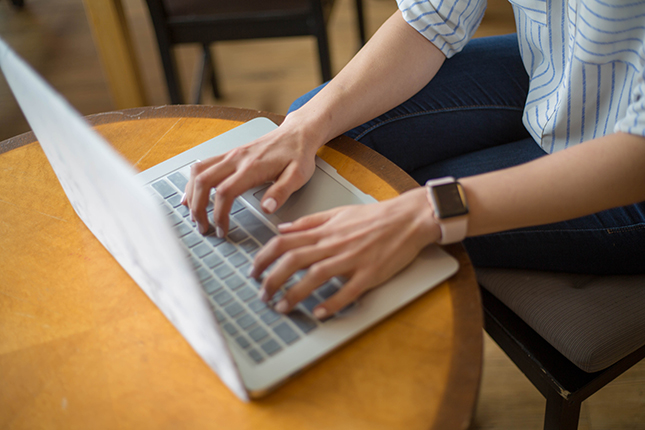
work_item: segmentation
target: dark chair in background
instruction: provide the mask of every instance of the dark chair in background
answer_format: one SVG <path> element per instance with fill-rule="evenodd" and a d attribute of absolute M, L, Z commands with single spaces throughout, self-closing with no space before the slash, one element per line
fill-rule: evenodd
<path fill-rule="evenodd" d="M 326 25 L 330 15 L 334 0 L 246 0 L 242 1 L 220 0 L 146 0 L 155 30 L 170 97 L 172 104 L 179 104 L 183 102 L 176 66 L 172 50 L 173 45 L 192 43 L 201 44 L 203 48 L 202 63 L 191 92 L 193 103 L 199 103 L 203 83 L 210 78 L 215 98 L 220 96 L 214 64 L 209 48 L 211 43 L 219 41 L 312 35 L 317 38 L 322 78 L 323 82 L 332 78 L 330 57 Z M 357 12 L 359 35 L 361 44 L 365 44 L 365 31 L 362 0 L 355 0 Z"/>
<path fill-rule="evenodd" d="M 477 269 L 477 277 L 481 287 L 486 331 L 540 392 L 546 399 L 544 430 L 575 430 L 578 426 L 581 403 L 645 357 L 645 275 L 625 276 L 597 276 L 564 274 L 517 270 Z"/>
<path fill-rule="evenodd" d="M 12 5 L 17 8 L 22 9 L 24 6 L 24 0 L 11 0 Z"/>

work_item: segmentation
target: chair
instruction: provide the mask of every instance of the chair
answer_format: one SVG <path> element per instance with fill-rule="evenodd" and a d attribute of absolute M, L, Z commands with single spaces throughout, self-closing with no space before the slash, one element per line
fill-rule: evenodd
<path fill-rule="evenodd" d="M 478 268 L 477 276 L 481 289 L 486 331 L 546 398 L 544 430 L 577 430 L 582 402 L 645 357 L 645 275 L 625 276 L 596 276 L 563 274 L 518 270 L 484 269 Z"/>
<path fill-rule="evenodd" d="M 192 90 L 192 102 L 199 103 L 202 87 L 205 81 L 210 79 L 215 97 L 220 96 L 213 59 L 209 50 L 210 43 L 219 41 L 311 35 L 315 36 L 318 42 L 321 72 L 323 82 L 332 78 L 331 65 L 326 26 L 334 0 L 249 0 L 241 1 L 219 0 L 146 0 L 155 30 L 171 101 L 174 104 L 183 103 L 172 48 L 176 44 L 197 43 L 203 46 L 202 62 Z M 365 31 L 362 0 L 355 0 L 361 45 L 365 43 Z"/>

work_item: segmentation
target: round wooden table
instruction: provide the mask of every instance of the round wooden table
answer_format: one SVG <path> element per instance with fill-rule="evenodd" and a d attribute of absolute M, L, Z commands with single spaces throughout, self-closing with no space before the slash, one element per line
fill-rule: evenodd
<path fill-rule="evenodd" d="M 246 404 L 236 399 L 75 215 L 33 134 L 28 133 L 0 143 L 0 382 L 0 428 L 100 428 L 335 429 L 466 429 L 473 415 L 481 374 L 482 352 L 482 314 L 478 288 L 467 254 L 459 244 L 446 249 L 459 260 L 461 268 L 455 276 L 308 369 L 266 397 Z M 142 108 L 89 116 L 89 122 L 141 171 L 254 117 L 264 115 L 279 123 L 284 117 L 263 112 L 207 106 L 170 106 L 155 108 Z M 384 158 L 347 137 L 339 137 L 320 150 L 319 154 L 358 187 L 379 199 L 389 198 L 416 185 L 410 177 Z"/>

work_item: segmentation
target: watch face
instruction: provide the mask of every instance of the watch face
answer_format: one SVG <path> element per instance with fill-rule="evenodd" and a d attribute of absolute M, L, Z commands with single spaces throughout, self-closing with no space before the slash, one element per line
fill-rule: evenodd
<path fill-rule="evenodd" d="M 442 219 L 464 215 L 468 213 L 468 209 L 465 203 L 465 197 L 463 191 L 463 189 L 459 183 L 454 182 L 446 184 L 433 186 L 432 190 L 434 201 L 436 205 L 435 209 L 437 213 L 438 218 Z"/>

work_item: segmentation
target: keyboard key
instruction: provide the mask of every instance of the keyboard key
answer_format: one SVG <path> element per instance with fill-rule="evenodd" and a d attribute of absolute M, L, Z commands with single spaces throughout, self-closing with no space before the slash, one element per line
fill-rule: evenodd
<path fill-rule="evenodd" d="M 211 247 L 207 245 L 208 244 L 202 242 L 198 245 L 194 247 L 192 251 L 197 257 L 202 258 L 211 253 L 212 253 L 212 251 Z"/>
<path fill-rule="evenodd" d="M 192 227 L 191 227 L 183 222 L 176 227 L 175 226 L 175 230 L 179 238 L 185 236 L 193 231 Z"/>
<path fill-rule="evenodd" d="M 187 178 L 181 173 L 179 172 L 174 172 L 167 177 L 180 191 L 184 192 L 187 184 L 188 182 Z"/>
<path fill-rule="evenodd" d="M 267 311 L 260 315 L 260 317 L 265 324 L 270 325 L 274 323 L 282 318 L 281 314 L 276 312 L 271 309 L 268 309 Z"/>
<path fill-rule="evenodd" d="M 225 239 L 221 238 L 219 238 L 215 235 L 213 234 L 204 237 L 206 241 L 210 243 L 214 247 L 219 245 L 224 242 L 225 242 Z"/>
<path fill-rule="evenodd" d="M 249 331 L 248 334 L 255 342 L 259 342 L 266 338 L 268 336 L 268 332 L 263 328 L 259 326 L 258 326 Z"/>
<path fill-rule="evenodd" d="M 248 262 L 248 260 L 243 254 L 239 253 L 234 253 L 236 254 L 231 255 L 228 260 L 233 266 L 237 268 L 242 266 L 243 265 Z"/>
<path fill-rule="evenodd" d="M 181 203 L 182 195 L 178 194 L 175 194 L 167 199 L 168 204 L 174 208 L 176 208 L 181 205 Z"/>
<path fill-rule="evenodd" d="M 248 236 L 242 229 L 237 229 L 228 233 L 228 239 L 235 243 L 239 243 L 249 237 Z"/>
<path fill-rule="evenodd" d="M 282 349 L 280 345 L 274 339 L 270 339 L 261 345 L 261 347 L 264 351 L 267 354 L 271 356 L 275 354 L 281 350 Z"/>
<path fill-rule="evenodd" d="M 175 213 L 171 213 L 169 216 L 169 219 L 172 226 L 175 226 L 182 222 L 183 219 Z"/>
<path fill-rule="evenodd" d="M 289 345 L 300 339 L 300 337 L 286 322 L 282 322 L 273 328 L 274 332 L 287 344 Z"/>
<path fill-rule="evenodd" d="M 227 242 L 223 242 L 216 247 L 216 248 L 222 255 L 226 257 L 236 252 L 237 250 L 234 245 L 231 244 Z"/>
<path fill-rule="evenodd" d="M 311 313 L 313 313 L 313 309 L 321 302 L 315 297 L 316 296 L 310 295 L 301 302 L 301 305 L 307 310 Z"/>
<path fill-rule="evenodd" d="M 190 248 L 202 242 L 202 237 L 199 235 L 195 233 L 191 233 L 188 235 L 183 237 L 182 240 L 187 247 Z"/>
<path fill-rule="evenodd" d="M 212 278 L 203 284 L 203 288 L 208 294 L 212 294 L 216 292 L 222 288 L 222 285 L 216 280 Z"/>
<path fill-rule="evenodd" d="M 253 349 L 251 349 L 248 353 L 250 357 L 254 360 L 255 363 L 260 363 L 263 361 L 263 357 L 262 356 L 257 350 Z"/>
<path fill-rule="evenodd" d="M 215 317 L 218 322 L 221 323 L 224 321 L 225 321 L 225 317 L 223 313 L 219 310 L 215 310 Z"/>
<path fill-rule="evenodd" d="M 185 206 L 181 205 L 174 210 L 178 213 L 183 217 L 185 218 L 186 217 L 190 214 L 190 210 Z"/>
<path fill-rule="evenodd" d="M 168 182 L 163 179 L 160 180 L 152 184 L 152 187 L 165 199 L 166 199 L 174 194 L 178 193 L 177 192 Z"/>
<path fill-rule="evenodd" d="M 223 259 L 217 254 L 213 253 L 208 255 L 203 259 L 204 264 L 205 264 L 210 268 L 212 269 L 222 263 L 223 263 Z"/>
<path fill-rule="evenodd" d="M 224 279 L 233 274 L 234 272 L 232 268 L 225 264 L 221 264 L 214 269 L 214 273 L 221 279 Z"/>
<path fill-rule="evenodd" d="M 236 302 L 232 302 L 231 304 L 227 305 L 224 309 L 227 314 L 232 317 L 235 317 L 241 314 L 244 310 L 244 309 L 241 304 L 240 304 Z"/>
<path fill-rule="evenodd" d="M 242 265 L 237 268 L 240 273 L 247 277 L 250 269 L 251 264 L 247 261 L 246 263 Z"/>
<path fill-rule="evenodd" d="M 237 343 L 244 349 L 248 348 L 250 345 L 249 341 L 245 338 L 242 336 L 240 336 L 236 338 Z"/>
<path fill-rule="evenodd" d="M 221 291 L 216 293 L 213 297 L 213 298 L 218 305 L 222 306 L 230 302 L 233 298 L 233 297 L 228 291 L 224 290 Z"/>
<path fill-rule="evenodd" d="M 236 292 L 238 296 L 242 301 L 247 302 L 257 297 L 257 292 L 249 286 L 245 286 Z"/>
<path fill-rule="evenodd" d="M 243 204 L 237 199 L 235 199 L 232 206 L 230 214 L 235 214 L 245 208 Z"/>
<path fill-rule="evenodd" d="M 245 252 L 249 254 L 258 249 L 259 245 L 253 240 L 249 239 L 239 245 Z"/>
<path fill-rule="evenodd" d="M 251 310 L 257 314 L 268 308 L 268 306 L 258 298 L 250 302 L 248 305 Z"/>
<path fill-rule="evenodd" d="M 229 322 L 230 323 L 225 323 L 223 326 L 223 328 L 228 334 L 232 336 L 236 334 L 238 331 L 236 327 L 232 324 Z"/>
<path fill-rule="evenodd" d="M 234 275 L 226 279 L 225 282 L 226 285 L 233 290 L 234 290 L 240 287 L 246 283 L 244 281 L 241 277 L 236 274 L 234 274 Z"/>
<path fill-rule="evenodd" d="M 197 269 L 201 267 L 201 265 L 197 259 L 193 256 L 191 254 L 189 257 L 189 260 L 194 268 L 195 269 Z"/>
<path fill-rule="evenodd" d="M 253 214 L 252 214 L 250 210 L 242 210 L 235 215 L 236 220 L 239 224 L 244 226 L 248 232 L 262 244 L 266 244 L 275 234 Z"/>
<path fill-rule="evenodd" d="M 302 312 L 297 309 L 289 313 L 288 316 L 293 323 L 304 333 L 308 333 L 316 328 L 317 328 L 317 323 L 311 319 Z"/>
<path fill-rule="evenodd" d="M 257 290 L 259 290 L 261 287 L 261 282 L 253 278 L 248 278 L 248 284 L 252 286 Z"/>
<path fill-rule="evenodd" d="M 319 296 L 325 300 L 332 296 L 334 294 L 338 291 L 338 287 L 330 281 L 328 281 L 316 290 L 316 292 Z"/>
<path fill-rule="evenodd" d="M 203 282 L 208 279 L 211 278 L 211 273 L 202 267 L 200 267 L 196 272 L 200 282 Z"/>
<path fill-rule="evenodd" d="M 246 330 L 252 326 L 256 323 L 256 320 L 249 314 L 244 314 L 243 316 L 239 317 L 236 321 L 241 328 L 245 330 Z"/>

